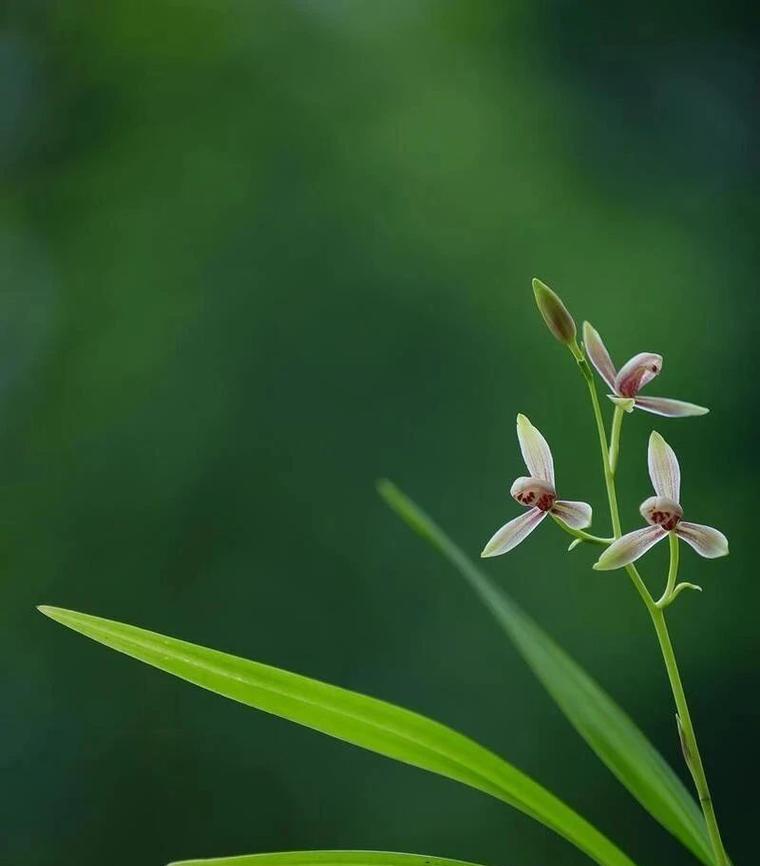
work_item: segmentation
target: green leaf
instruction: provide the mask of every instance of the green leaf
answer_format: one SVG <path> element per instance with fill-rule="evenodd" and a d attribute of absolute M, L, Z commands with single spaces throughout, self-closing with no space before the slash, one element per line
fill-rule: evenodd
<path fill-rule="evenodd" d="M 340 851 L 317 851 L 265 853 L 232 857 L 182 861 L 178 861 L 168 866 L 475 866 L 464 861 L 424 855 L 391 852 L 338 850 Z"/>
<path fill-rule="evenodd" d="M 42 613 L 76 631 L 125 654 L 219 694 L 378 753 L 456 780 L 500 799 L 545 824 L 604 866 L 632 866 L 631 861 L 596 829 L 539 784 L 474 741 L 430 719 L 388 703 L 286 671 L 127 625 L 93 616 L 57 608 L 40 607 Z"/>
<path fill-rule="evenodd" d="M 416 532 L 427 541 L 457 569 L 492 613 L 533 671 L 574 727 L 600 759 L 651 815 L 708 866 L 714 862 L 703 818 L 696 803 L 676 774 L 633 722 L 587 673 L 544 632 L 451 541 L 441 528 L 412 501 L 389 481 L 378 483 L 379 492 L 389 506 Z"/>

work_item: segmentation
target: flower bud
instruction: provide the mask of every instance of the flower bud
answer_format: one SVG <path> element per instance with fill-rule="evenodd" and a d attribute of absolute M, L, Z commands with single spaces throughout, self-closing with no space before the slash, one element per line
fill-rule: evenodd
<path fill-rule="evenodd" d="M 576 337 L 576 325 L 571 315 L 557 294 L 537 278 L 533 278 L 532 283 L 536 302 L 540 312 L 549 329 L 558 341 L 569 346 L 575 343 Z"/>

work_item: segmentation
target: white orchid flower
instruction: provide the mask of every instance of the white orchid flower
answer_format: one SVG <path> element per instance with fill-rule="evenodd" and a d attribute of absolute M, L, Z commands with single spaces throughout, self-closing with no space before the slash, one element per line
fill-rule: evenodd
<path fill-rule="evenodd" d="M 523 458 L 529 473 L 529 477 L 519 477 L 512 485 L 510 493 L 521 504 L 529 508 L 527 512 L 504 525 L 494 534 L 481 553 L 482 558 L 504 554 L 518 545 L 551 513 L 571 528 L 580 530 L 590 525 L 592 516 L 591 506 L 584 502 L 559 500 L 556 493 L 553 457 L 548 444 L 537 428 L 533 426 L 525 415 L 519 414 L 517 418 L 517 434 Z"/>
<path fill-rule="evenodd" d="M 636 354 L 617 371 L 599 334 L 587 321 L 583 324 L 583 340 L 589 358 L 599 374 L 609 386 L 613 393 L 608 395 L 611 400 L 628 411 L 632 411 L 634 407 L 663 417 L 681 417 L 702 415 L 708 413 L 709 409 L 695 404 L 669 398 L 651 397 L 639 397 L 638 392 L 662 371 L 663 359 L 661 355 L 647 352 Z"/>
<path fill-rule="evenodd" d="M 683 510 L 680 504 L 680 467 L 675 453 L 659 433 L 654 432 L 650 436 L 648 454 L 648 467 L 655 494 L 644 501 L 639 509 L 649 526 L 624 535 L 607 548 L 593 567 L 598 570 L 610 570 L 619 568 L 637 560 L 655 544 L 672 533 L 687 542 L 697 553 L 706 558 L 715 558 L 727 555 L 729 551 L 727 538 L 719 531 L 709 526 L 682 521 Z"/>

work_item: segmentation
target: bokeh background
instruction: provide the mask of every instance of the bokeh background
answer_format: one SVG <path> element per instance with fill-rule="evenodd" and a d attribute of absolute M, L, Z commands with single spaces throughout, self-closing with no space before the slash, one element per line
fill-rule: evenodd
<path fill-rule="evenodd" d="M 538 274 L 602 332 L 618 362 L 643 349 L 664 352 L 666 369 L 648 391 L 711 405 L 706 419 L 657 423 L 681 455 L 688 517 L 723 527 L 732 541 L 732 557 L 711 564 L 685 552 L 682 575 L 706 590 L 680 599 L 670 618 L 727 842 L 737 865 L 754 856 L 758 724 L 757 435 L 760 31 L 754 3 L 317 1 L 312 2 L 7 0 L 0 46 L 2 200 L 0 204 L 0 455 L 2 566 L 0 585 L 0 862 L 22 866 L 159 866 L 174 858 L 318 847 L 362 847 L 442 854 L 499 866 L 581 866 L 585 858 L 549 831 L 485 796 L 204 693 L 75 636 L 34 612 L 41 601 L 109 616 L 316 676 L 415 708 L 478 738 L 559 793 L 644 865 L 693 862 L 639 807 L 577 737 L 462 582 L 383 507 L 373 490 L 376 477 L 391 476 L 473 553 L 516 509 L 507 488 L 522 468 L 513 432 L 516 411 L 525 411 L 553 443 L 562 494 L 594 502 L 599 532 L 607 528 L 592 420 L 578 373 L 535 313 L 529 278 Z M 624 575 L 592 573 L 590 549 L 565 554 L 567 539 L 547 525 L 519 549 L 485 568 L 609 689 L 683 774 L 669 693 L 647 617 Z M 638 524 L 637 505 L 648 492 L 644 446 L 654 419 L 639 412 L 625 422 L 621 482 L 624 523 Z M 660 550 L 645 562 L 653 593 L 662 583 Z"/>

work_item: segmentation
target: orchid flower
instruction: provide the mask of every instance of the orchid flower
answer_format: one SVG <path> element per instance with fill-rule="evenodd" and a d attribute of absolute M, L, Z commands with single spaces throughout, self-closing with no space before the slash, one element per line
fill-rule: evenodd
<path fill-rule="evenodd" d="M 526 513 L 508 522 L 495 533 L 481 553 L 481 557 L 491 557 L 503 554 L 514 548 L 530 534 L 545 518 L 550 513 L 571 528 L 579 530 L 591 525 L 592 507 L 585 502 L 558 500 L 556 492 L 553 459 L 548 443 L 539 431 L 524 414 L 518 414 L 517 419 L 517 434 L 522 455 L 530 476 L 516 478 L 509 492 L 519 503 L 529 508 Z"/>
<path fill-rule="evenodd" d="M 727 555 L 729 551 L 727 538 L 719 531 L 709 526 L 682 521 L 683 511 L 679 501 L 680 495 L 680 467 L 675 453 L 659 433 L 654 432 L 650 436 L 648 454 L 648 467 L 655 494 L 644 501 L 639 509 L 649 526 L 629 533 L 616 540 L 600 557 L 594 568 L 598 570 L 610 570 L 619 568 L 635 561 L 655 544 L 672 533 L 689 544 L 697 553 L 706 558 L 715 558 Z"/>
<path fill-rule="evenodd" d="M 705 414 L 710 410 L 695 404 L 669 398 L 651 397 L 638 397 L 639 391 L 662 371 L 663 359 L 661 355 L 647 352 L 636 354 L 617 371 L 599 334 L 587 321 L 583 323 L 583 337 L 586 350 L 591 361 L 599 374 L 609 386 L 613 393 L 607 396 L 617 405 L 629 412 L 635 407 L 660 416 L 675 417 L 696 416 Z"/>

